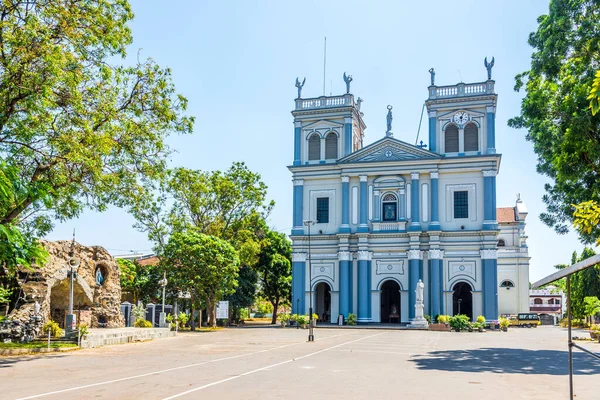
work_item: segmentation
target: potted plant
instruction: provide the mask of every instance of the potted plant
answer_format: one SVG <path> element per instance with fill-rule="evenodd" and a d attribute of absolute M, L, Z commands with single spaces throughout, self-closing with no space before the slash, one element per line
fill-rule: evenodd
<path fill-rule="evenodd" d="M 589 330 L 590 336 L 592 340 L 596 340 L 600 338 L 600 325 L 594 324 L 593 326 L 592 324 Z"/>
<path fill-rule="evenodd" d="M 357 323 L 357 318 L 356 314 L 350 313 L 349 312 L 348 317 L 346 323 L 347 325 L 352 326 L 356 325 Z"/>
<path fill-rule="evenodd" d="M 283 328 L 289 323 L 291 319 L 291 315 L 286 313 L 284 314 L 280 314 L 279 316 L 279 320 L 282 328 Z"/>
<path fill-rule="evenodd" d="M 304 315 L 296 315 L 295 322 L 296 320 L 296 324 L 304 329 L 306 329 L 308 322 L 308 317 Z"/>
<path fill-rule="evenodd" d="M 499 321 L 500 329 L 505 332 L 507 332 L 510 322 L 507 318 L 502 317 L 497 321 Z"/>
<path fill-rule="evenodd" d="M 316 327 L 317 323 L 319 316 L 318 318 L 318 314 L 314 313 L 312 315 L 313 327 Z"/>
<path fill-rule="evenodd" d="M 449 323 L 452 329 L 458 332 L 465 330 L 469 330 L 470 324 L 468 316 L 459 314 L 449 318 Z"/>

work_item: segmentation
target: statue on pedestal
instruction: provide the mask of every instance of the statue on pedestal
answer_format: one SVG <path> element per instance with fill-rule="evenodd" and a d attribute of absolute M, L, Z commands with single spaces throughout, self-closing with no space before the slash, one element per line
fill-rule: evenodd
<path fill-rule="evenodd" d="M 416 328 L 428 328 L 428 323 L 424 316 L 424 284 L 420 278 L 417 284 L 415 291 L 416 295 L 415 312 L 415 318 L 411 322 L 411 327 Z"/>
<path fill-rule="evenodd" d="M 351 75 L 346 75 L 346 72 L 344 72 L 343 77 L 344 81 L 346 84 L 346 94 L 349 94 L 350 92 L 350 83 L 351 83 L 353 79 Z"/>
<path fill-rule="evenodd" d="M 488 80 L 491 80 L 492 78 L 492 69 L 494 65 L 494 62 L 495 60 L 493 56 L 492 59 L 490 63 L 487 62 L 487 56 L 484 60 L 484 66 L 486 67 L 488 76 Z"/>
<path fill-rule="evenodd" d="M 295 86 L 298 88 L 298 99 L 302 98 L 301 97 L 301 92 L 306 80 L 306 78 L 304 78 L 301 84 L 298 77 L 297 77 Z"/>
<path fill-rule="evenodd" d="M 432 68 L 429 70 L 431 81 L 431 86 L 434 86 L 435 84 L 435 72 L 434 68 Z"/>

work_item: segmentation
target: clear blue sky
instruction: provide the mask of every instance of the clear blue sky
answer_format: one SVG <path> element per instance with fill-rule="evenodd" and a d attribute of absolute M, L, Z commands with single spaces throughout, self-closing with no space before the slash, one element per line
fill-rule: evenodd
<path fill-rule="evenodd" d="M 575 234 L 560 236 L 540 222 L 538 216 L 545 209 L 542 201 L 544 178 L 535 172 L 536 158 L 523 132 L 506 127 L 508 118 L 518 114 L 522 95 L 513 91 L 514 75 L 529 68 L 531 50 L 527 43 L 528 34 L 536 29 L 538 16 L 547 12 L 548 3 L 544 1 L 369 1 L 197 1 L 132 0 L 132 6 L 136 16 L 131 26 L 135 40 L 129 51 L 128 62 L 133 62 L 140 48 L 142 57 L 151 57 L 162 66 L 171 67 L 177 90 L 189 99 L 189 113 L 197 117 L 193 135 L 173 138 L 168 142 L 179 152 L 172 158 L 172 165 L 205 170 L 227 169 L 233 161 L 245 161 L 252 170 L 259 172 L 269 187 L 268 196 L 277 203 L 270 222 L 276 229 L 290 233 L 292 216 L 292 177 L 286 167 L 293 159 L 293 119 L 290 113 L 296 93 L 294 83 L 297 76 L 307 78 L 303 93 L 305 97 L 321 95 L 323 78 L 323 37 L 328 37 L 326 93 L 340 94 L 344 92 L 343 71 L 353 75 L 352 92 L 362 98 L 366 124 L 366 145 L 381 138 L 385 131 L 386 104 L 394 105 L 394 131 L 399 139 L 414 143 L 422 107 L 429 83 L 428 68 L 435 67 L 437 85 L 482 81 L 487 78 L 482 59 L 495 57 L 494 77 L 498 94 L 496 147 L 503 156 L 497 182 L 498 206 L 513 206 L 518 192 L 529 208 L 527 226 L 531 259 L 530 282 L 553 272 L 553 264 L 568 262 L 573 250 L 582 248 Z M 103 214 L 87 212 L 78 219 L 60 225 L 47 237 L 53 240 L 70 238 L 72 229 L 77 228 L 77 240 L 86 245 L 102 245 L 116 255 L 132 250 L 149 252 L 152 247 L 144 235 L 133 228 L 133 219 L 122 210 L 111 209 Z M 420 135 L 426 141 L 426 124 Z"/>

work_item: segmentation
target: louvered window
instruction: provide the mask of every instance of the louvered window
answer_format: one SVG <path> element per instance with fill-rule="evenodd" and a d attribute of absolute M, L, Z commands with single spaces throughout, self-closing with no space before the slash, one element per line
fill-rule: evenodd
<path fill-rule="evenodd" d="M 448 126 L 445 130 L 445 152 L 450 153 L 459 152 L 459 135 L 457 126 L 452 124 Z"/>
<path fill-rule="evenodd" d="M 478 144 L 478 129 L 476 125 L 472 123 L 468 123 L 464 129 L 464 148 L 465 152 L 470 151 L 479 151 Z"/>
<path fill-rule="evenodd" d="M 308 145 L 308 160 L 320 160 L 320 137 L 318 134 L 314 134 L 309 138 Z"/>
<path fill-rule="evenodd" d="M 325 158 L 328 159 L 336 159 L 338 158 L 337 153 L 338 155 L 338 141 L 337 136 L 335 133 L 331 132 L 326 136 L 325 151 Z"/>

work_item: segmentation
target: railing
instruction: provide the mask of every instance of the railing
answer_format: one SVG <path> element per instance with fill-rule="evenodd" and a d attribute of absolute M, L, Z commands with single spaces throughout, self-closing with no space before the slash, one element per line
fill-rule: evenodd
<path fill-rule="evenodd" d="M 406 227 L 406 222 L 400 221 L 402 222 L 374 222 L 372 223 L 373 227 L 373 232 L 395 232 L 404 231 Z"/>
<path fill-rule="evenodd" d="M 349 106 L 355 105 L 354 104 L 353 94 L 346 94 L 341 96 L 334 96 L 330 97 L 324 96 L 318 98 L 306 99 L 296 99 L 295 101 L 296 105 L 295 110 L 307 110 L 329 108 Z"/>
<path fill-rule="evenodd" d="M 494 94 L 494 81 L 490 81 L 479 83 L 474 83 L 470 84 L 460 83 L 456 85 L 446 86 L 431 86 L 429 89 L 429 99 L 435 99 L 457 97 L 464 97 L 487 94 Z"/>

